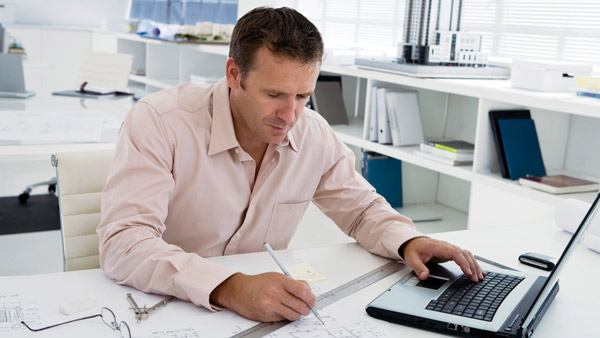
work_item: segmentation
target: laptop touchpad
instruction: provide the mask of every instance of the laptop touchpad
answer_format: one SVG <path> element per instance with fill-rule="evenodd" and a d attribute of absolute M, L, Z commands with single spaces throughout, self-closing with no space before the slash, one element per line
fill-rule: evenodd
<path fill-rule="evenodd" d="M 437 290 L 443 286 L 448 280 L 447 278 L 439 277 L 430 275 L 426 280 L 420 280 L 413 272 L 413 276 L 405 281 L 403 284 L 409 286 L 416 286 L 430 289 Z"/>

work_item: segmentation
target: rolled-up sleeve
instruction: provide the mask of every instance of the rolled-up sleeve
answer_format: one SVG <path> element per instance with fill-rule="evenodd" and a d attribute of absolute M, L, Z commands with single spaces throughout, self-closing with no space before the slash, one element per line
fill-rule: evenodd
<path fill-rule="evenodd" d="M 330 128 L 326 127 L 324 131 L 326 142 L 323 173 L 313 200 L 316 205 L 328 216 L 349 236 L 357 240 L 360 245 L 372 253 L 389 258 L 401 259 L 398 250 L 402 244 L 411 239 L 424 235 L 417 231 L 412 221 L 407 217 L 396 212 L 382 196 L 376 193 L 374 188 L 355 170 L 355 157 L 353 152 L 339 140 Z"/>
<path fill-rule="evenodd" d="M 132 286 L 142 291 L 170 295 L 210 309 L 209 296 L 213 289 L 235 272 L 209 261 L 194 253 L 189 253 L 177 246 L 168 243 L 162 238 L 170 200 L 174 187 L 174 181 L 172 171 L 174 153 L 173 138 L 158 114 L 151 105 L 139 101 L 129 113 L 123 125 L 102 197 L 101 221 L 97 229 L 100 242 L 100 259 L 101 267 L 108 276 L 118 283 Z"/>

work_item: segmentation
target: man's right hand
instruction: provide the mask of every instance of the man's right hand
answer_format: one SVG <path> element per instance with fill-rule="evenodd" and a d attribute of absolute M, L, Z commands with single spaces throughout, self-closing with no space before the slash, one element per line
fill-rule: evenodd
<path fill-rule="evenodd" d="M 316 304 L 316 297 L 312 292 L 307 282 L 296 280 L 279 273 L 271 272 L 257 275 L 247 275 L 240 273 L 234 274 L 214 289 L 210 296 L 211 304 L 226 307 L 247 318 L 263 322 L 269 322 L 285 320 L 295 321 L 302 315 L 308 315 L 310 311 Z"/>

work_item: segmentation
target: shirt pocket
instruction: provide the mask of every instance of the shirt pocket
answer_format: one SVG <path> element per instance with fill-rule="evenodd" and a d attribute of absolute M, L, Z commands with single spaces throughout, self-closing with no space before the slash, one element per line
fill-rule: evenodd
<path fill-rule="evenodd" d="M 298 203 L 280 203 L 274 205 L 273 210 L 265 238 L 265 240 L 272 248 L 277 250 L 282 249 L 286 249 L 300 222 L 309 204 L 310 200 Z"/>

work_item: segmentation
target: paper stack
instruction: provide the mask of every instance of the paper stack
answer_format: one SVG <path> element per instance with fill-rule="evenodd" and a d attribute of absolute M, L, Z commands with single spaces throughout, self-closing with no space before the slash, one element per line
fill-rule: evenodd
<path fill-rule="evenodd" d="M 577 96 L 585 96 L 589 97 L 600 98 L 600 74 L 590 74 L 592 75 L 580 76 L 576 76 L 575 82 L 576 86 Z"/>
<path fill-rule="evenodd" d="M 427 140 L 423 143 L 420 144 L 419 150 L 413 151 L 416 155 L 446 164 L 455 166 L 462 165 L 470 165 L 473 163 L 474 151 L 474 144 L 465 141 L 450 139 L 442 139 L 438 140 Z"/>

